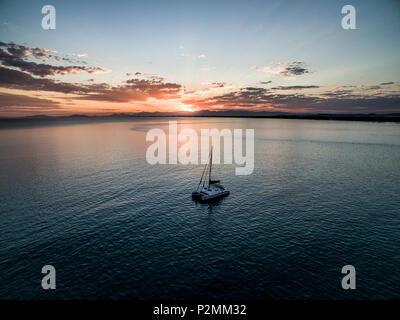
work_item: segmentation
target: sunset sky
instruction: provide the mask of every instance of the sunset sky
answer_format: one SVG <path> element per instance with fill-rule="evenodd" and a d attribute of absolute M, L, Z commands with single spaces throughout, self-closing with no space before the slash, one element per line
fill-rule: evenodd
<path fill-rule="evenodd" d="M 8 1 L 0 0 L 0 117 L 39 115 L 102 114 L 118 112 L 188 111 L 211 110 L 278 111 L 302 113 L 383 113 L 400 112 L 400 1 L 393 0 L 379 1 L 288 1 L 188 1 Z M 356 8 L 357 30 L 344 30 L 341 26 L 341 7 L 350 3 Z M 56 9 L 56 30 L 44 30 L 41 25 L 43 5 L 52 4 Z"/>

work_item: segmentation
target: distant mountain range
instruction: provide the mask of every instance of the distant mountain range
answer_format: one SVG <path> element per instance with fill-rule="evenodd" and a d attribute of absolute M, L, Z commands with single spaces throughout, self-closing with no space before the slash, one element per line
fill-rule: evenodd
<path fill-rule="evenodd" d="M 75 121 L 83 122 L 102 121 L 128 120 L 134 118 L 159 117 L 227 117 L 250 118 L 268 118 L 291 119 L 333 120 L 364 121 L 387 122 L 400 122 L 400 113 L 380 114 L 371 113 L 367 114 L 324 114 L 320 113 L 316 114 L 300 114 L 280 112 L 254 111 L 241 111 L 235 110 L 215 111 L 203 110 L 205 111 L 191 112 L 150 112 L 128 113 L 116 113 L 108 115 L 83 115 L 77 114 L 66 116 L 53 116 L 41 115 L 12 118 L 0 118 L 0 126 L 5 127 L 13 125 L 45 124 Z"/>

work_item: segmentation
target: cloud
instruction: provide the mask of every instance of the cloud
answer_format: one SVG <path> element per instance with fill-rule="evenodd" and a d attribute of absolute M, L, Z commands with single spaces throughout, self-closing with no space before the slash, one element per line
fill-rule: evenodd
<path fill-rule="evenodd" d="M 86 53 L 72 53 L 73 56 L 82 57 L 88 57 L 88 54 Z"/>
<path fill-rule="evenodd" d="M 84 72 L 91 74 L 99 73 L 110 72 L 110 70 L 103 68 L 99 67 L 77 66 L 55 66 L 47 64 L 41 63 L 29 62 L 17 57 L 8 55 L 3 52 L 0 52 L 0 60 L 3 65 L 18 68 L 22 71 L 25 71 L 37 76 L 43 77 L 56 75 L 57 74 L 65 75 L 66 74 L 74 74 Z"/>
<path fill-rule="evenodd" d="M 213 82 L 211 84 L 213 89 L 214 88 L 222 88 L 226 86 L 226 83 L 224 82 Z"/>
<path fill-rule="evenodd" d="M 40 110 L 44 108 L 50 108 L 59 107 L 59 103 L 55 101 L 49 99 L 45 99 L 23 95 L 12 94 L 6 93 L 0 93 L 0 108 L 10 107 L 17 108 L 22 108 L 26 109 L 27 108 L 31 109 L 36 108 Z"/>
<path fill-rule="evenodd" d="M 319 86 L 313 85 L 305 85 L 307 86 L 302 85 L 299 85 L 295 86 L 284 86 L 274 87 L 270 89 L 273 90 L 298 90 L 309 89 L 313 89 L 320 88 Z"/>
<path fill-rule="evenodd" d="M 380 112 L 400 112 L 400 94 L 365 95 L 352 93 L 350 89 L 346 92 L 328 92 L 317 95 L 306 95 L 297 93 L 285 94 L 280 94 L 265 88 L 253 87 L 246 87 L 235 91 L 221 95 L 200 99 L 184 99 L 183 103 L 193 105 L 201 109 L 219 109 L 223 110 L 230 109 L 263 110 L 272 110 L 289 112 L 328 113 L 357 113 Z"/>
<path fill-rule="evenodd" d="M 17 68 L 23 71 L 28 72 L 34 75 L 42 77 L 51 76 L 58 74 L 64 75 L 67 74 L 74 74 L 84 72 L 91 74 L 109 72 L 110 70 L 103 68 L 98 67 L 76 66 L 55 66 L 47 64 L 31 62 L 25 61 L 18 57 L 8 55 L 3 52 L 0 52 L 0 60 L 3 65 Z"/>
<path fill-rule="evenodd" d="M 53 57 L 48 53 L 57 53 L 57 51 L 52 50 L 48 49 L 35 47 L 33 48 L 24 45 L 20 45 L 13 43 L 8 43 L 0 42 L 0 47 L 4 47 L 6 52 L 7 52 L 12 56 L 21 58 L 26 57 L 33 55 L 34 57 L 39 59 L 42 58 L 49 59 L 47 58 Z"/>
<path fill-rule="evenodd" d="M 125 74 L 128 76 L 139 76 L 144 74 L 140 72 L 131 73 L 133 72 L 129 72 Z"/>
<path fill-rule="evenodd" d="M 154 105 L 153 101 L 174 104 L 193 105 L 193 108 L 220 110 L 235 109 L 258 110 L 276 110 L 290 112 L 346 112 L 350 113 L 361 112 L 400 112 L 400 95 L 395 86 L 389 86 L 395 82 L 383 82 L 378 85 L 367 85 L 335 86 L 328 89 L 315 85 L 300 85 L 268 87 L 249 86 L 237 89 L 223 82 L 209 81 L 205 89 L 193 90 L 187 89 L 178 83 L 166 81 L 164 77 L 140 72 L 127 72 L 126 76 L 135 76 L 117 85 L 87 81 L 80 83 L 63 82 L 49 77 L 55 75 L 85 72 L 92 74 L 99 72 L 108 72 L 105 68 L 76 65 L 55 65 L 33 62 L 37 59 L 47 59 L 54 57 L 55 51 L 42 48 L 33 48 L 23 45 L 0 42 L 0 87 L 8 89 L 25 90 L 28 94 L 37 91 L 42 91 L 72 94 L 71 101 L 86 100 L 127 103 L 144 102 Z M 252 69 L 262 72 L 274 74 L 287 78 L 292 78 L 306 74 L 311 73 L 303 62 L 295 61 L 291 62 L 278 62 L 266 67 L 253 66 Z M 2 106 L 6 108 L 14 106 L 19 108 L 25 105 L 28 109 L 49 106 L 55 107 L 59 104 L 51 100 L 17 94 L 11 95 L 1 94 Z M 205 66 L 199 70 L 208 71 L 215 69 L 215 67 Z M 273 82 L 269 80 L 259 82 L 263 85 L 267 85 Z M 317 93 L 306 89 L 320 89 Z M 59 62 L 67 60 L 59 56 Z"/>
<path fill-rule="evenodd" d="M 0 49 L 0 62 L 5 66 L 14 67 L 37 76 L 44 77 L 59 74 L 63 75 L 68 74 L 72 74 L 84 72 L 91 74 L 107 72 L 112 71 L 107 69 L 99 67 L 77 66 L 79 65 L 65 66 L 56 66 L 48 64 L 26 61 L 25 58 L 32 55 L 36 58 L 47 58 L 52 57 L 47 53 L 51 52 L 54 53 L 55 51 L 47 49 L 35 48 L 30 48 L 26 46 L 9 43 L 0 42 L 0 47 L 4 47 L 7 49 Z"/>
<path fill-rule="evenodd" d="M 145 101 L 151 98 L 154 99 L 160 99 L 167 100 L 181 97 L 182 87 L 180 84 L 163 82 L 164 81 L 158 78 L 156 79 L 128 79 L 125 84 L 118 86 L 107 86 L 93 90 L 93 87 L 89 88 L 92 90 L 87 94 L 83 95 L 78 99 L 89 100 L 95 100 L 113 102 L 122 102 Z"/>
<path fill-rule="evenodd" d="M 65 93 L 77 93 L 88 92 L 89 88 L 85 86 L 70 83 L 62 82 L 57 81 L 52 79 L 36 78 L 31 75 L 27 73 L 2 67 L 0 67 L 0 87 L 6 88 L 27 90 L 32 91 L 49 91 Z"/>
<path fill-rule="evenodd" d="M 32 54 L 33 54 L 35 58 L 39 59 L 41 58 L 48 59 L 52 57 L 54 57 L 48 53 L 57 53 L 57 51 L 52 50 L 43 48 L 39 48 L 35 47 L 37 48 L 32 48 L 30 49 Z"/>
<path fill-rule="evenodd" d="M 294 62 L 276 62 L 271 66 L 262 67 L 262 68 L 256 65 L 252 66 L 251 65 L 251 69 L 256 70 L 260 72 L 268 73 L 276 75 L 279 75 L 285 78 L 294 78 L 294 77 L 302 75 L 311 73 L 309 70 L 308 71 L 304 62 L 296 61 L 292 61 Z"/>
<path fill-rule="evenodd" d="M 354 90 L 350 89 L 340 89 L 342 90 L 337 90 L 329 91 L 322 93 L 321 96 L 330 97 L 345 97 L 356 96 L 358 95 L 354 95 Z"/>
<path fill-rule="evenodd" d="M 152 75 L 151 77 L 150 75 L 150 79 L 155 80 L 153 81 L 157 81 L 159 82 L 164 81 L 164 77 L 156 75 Z M 129 81 L 128 79 L 127 83 Z"/>
<path fill-rule="evenodd" d="M 310 71 L 306 69 L 305 64 L 302 62 L 290 62 L 292 63 L 287 63 L 285 67 L 284 68 L 285 70 L 279 73 L 286 77 L 302 75 L 304 74 L 311 73 Z"/>
<path fill-rule="evenodd" d="M 7 50 L 9 56 L 22 57 L 26 57 L 32 54 L 31 53 L 31 52 L 23 47 L 24 46 L 19 46 L 21 47 L 9 47 Z"/>
<path fill-rule="evenodd" d="M 156 76 L 152 79 L 129 79 L 124 84 L 117 86 L 111 86 L 105 83 L 100 83 L 80 84 L 63 82 L 45 78 L 36 78 L 27 73 L 0 67 L 0 87 L 14 89 L 33 91 L 48 91 L 69 94 L 76 94 L 79 96 L 74 98 L 80 100 L 92 100 L 114 102 L 144 101 L 151 98 L 156 99 L 172 99 L 181 97 L 182 85 L 175 83 L 164 82 L 163 78 Z"/>

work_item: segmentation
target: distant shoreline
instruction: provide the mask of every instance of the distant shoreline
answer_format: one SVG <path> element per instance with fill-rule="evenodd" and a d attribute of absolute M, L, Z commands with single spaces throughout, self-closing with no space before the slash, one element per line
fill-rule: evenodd
<path fill-rule="evenodd" d="M 141 113 L 139 114 L 117 114 L 102 116 L 75 115 L 67 116 L 36 116 L 13 118 L 0 118 L 0 128 L 35 126 L 54 124 L 79 123 L 90 123 L 94 121 L 108 122 L 109 121 L 126 121 L 150 118 L 179 118 L 183 117 L 190 118 L 224 118 L 279 119 L 308 120 L 321 120 L 344 121 L 381 122 L 387 122 L 400 123 L 400 114 L 358 114 L 354 115 L 348 114 L 344 115 L 336 114 L 313 114 L 309 115 L 291 114 L 277 114 L 271 115 L 259 114 L 255 115 L 249 114 L 244 115 L 234 114 L 188 114 L 154 113 Z"/>

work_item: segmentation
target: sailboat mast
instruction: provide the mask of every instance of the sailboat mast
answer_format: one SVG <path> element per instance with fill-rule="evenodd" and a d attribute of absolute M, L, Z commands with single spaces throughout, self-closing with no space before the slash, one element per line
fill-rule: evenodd
<path fill-rule="evenodd" d="M 208 164 L 209 166 L 208 162 L 205 167 L 204 171 L 205 175 L 204 173 L 203 184 L 203 188 L 204 188 L 206 181 L 208 170 Z"/>
<path fill-rule="evenodd" d="M 209 168 L 209 181 L 208 186 L 210 186 L 211 178 L 212 161 L 212 158 L 213 148 L 211 147 L 210 159 Z"/>
<path fill-rule="evenodd" d="M 205 183 L 207 168 L 208 164 L 207 162 L 203 170 L 201 178 L 196 190 L 197 191 L 203 181 L 203 188 L 205 184 Z"/>

